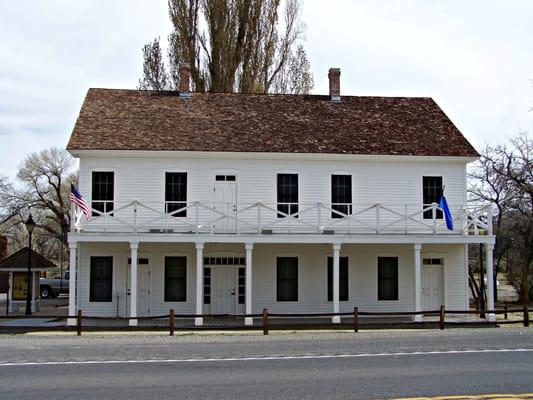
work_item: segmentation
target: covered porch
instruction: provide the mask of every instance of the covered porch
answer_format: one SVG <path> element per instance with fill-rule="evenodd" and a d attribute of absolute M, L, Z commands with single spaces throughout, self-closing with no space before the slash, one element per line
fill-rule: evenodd
<path fill-rule="evenodd" d="M 210 326 L 204 315 L 222 314 L 241 315 L 259 314 L 266 307 L 274 313 L 335 313 L 352 312 L 355 306 L 362 311 L 434 311 L 444 304 L 447 309 L 468 310 L 467 263 L 467 243 L 485 243 L 487 274 L 492 272 L 493 236 L 396 236 L 328 238 L 324 237 L 260 236 L 239 237 L 224 235 L 213 237 L 208 241 L 195 235 L 188 237 L 171 234 L 148 234 L 126 235 L 108 233 L 104 243 L 101 235 L 83 233 L 70 236 L 71 273 L 78 278 L 70 281 L 70 293 L 76 293 L 69 301 L 69 316 L 82 309 L 85 315 L 127 317 L 131 326 L 145 323 L 140 317 L 167 314 L 172 307 L 178 314 L 194 315 L 194 326 Z M 111 257 L 111 296 L 104 301 L 91 301 L 91 257 Z M 225 320 L 251 327 L 256 323 L 252 317 Z M 169 283 L 169 273 L 173 268 L 182 271 L 171 278 L 174 283 Z M 487 298 L 492 299 L 493 287 L 490 279 Z M 332 316 L 332 323 L 342 324 L 341 316 Z M 495 315 L 488 314 L 486 319 L 493 321 Z M 422 315 L 415 317 L 417 322 L 423 322 Z M 489 299 L 488 309 L 495 308 Z M 75 325 L 75 320 L 70 318 L 69 325 Z"/>

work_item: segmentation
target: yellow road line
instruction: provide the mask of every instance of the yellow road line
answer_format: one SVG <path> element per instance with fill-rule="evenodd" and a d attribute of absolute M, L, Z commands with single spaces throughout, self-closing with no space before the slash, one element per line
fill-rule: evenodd
<path fill-rule="evenodd" d="M 393 399 L 396 400 L 494 400 L 519 399 L 526 400 L 533 399 L 533 393 L 525 393 L 523 394 L 495 394 L 473 395 L 462 395 L 448 396 L 426 397 L 419 397 L 403 398 Z"/>

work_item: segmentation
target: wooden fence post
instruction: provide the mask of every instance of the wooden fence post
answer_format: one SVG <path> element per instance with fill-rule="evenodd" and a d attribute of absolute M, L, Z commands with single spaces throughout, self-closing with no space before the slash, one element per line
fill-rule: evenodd
<path fill-rule="evenodd" d="M 508 305 L 506 301 L 504 304 L 504 319 L 507 320 L 508 318 Z"/>
<path fill-rule="evenodd" d="M 80 308 L 77 312 L 77 322 L 76 326 L 77 330 L 77 336 L 81 336 L 82 328 L 82 311 Z"/>
<path fill-rule="evenodd" d="M 359 314 L 358 307 L 354 307 L 353 324 L 354 333 L 356 333 L 358 332 L 359 324 Z"/>
<path fill-rule="evenodd" d="M 445 309 L 444 305 L 441 305 L 440 310 L 439 326 L 440 330 L 444 330 L 445 328 Z"/>
<path fill-rule="evenodd" d="M 170 336 L 174 336 L 175 322 L 175 314 L 174 309 L 170 309 L 169 322 L 169 332 Z"/>
<path fill-rule="evenodd" d="M 524 319 L 524 327 L 529 327 L 529 313 L 528 306 L 526 303 L 523 307 Z"/>
<path fill-rule="evenodd" d="M 264 335 L 268 335 L 269 334 L 268 319 L 268 310 L 269 309 L 265 308 L 263 310 L 262 322 L 263 328 L 263 333 Z"/>

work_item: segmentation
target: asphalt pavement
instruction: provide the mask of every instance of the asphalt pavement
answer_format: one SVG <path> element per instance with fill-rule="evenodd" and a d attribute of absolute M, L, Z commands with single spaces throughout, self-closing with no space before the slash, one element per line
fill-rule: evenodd
<path fill-rule="evenodd" d="M 66 398 L 73 399 L 206 399 L 272 399 L 374 399 L 421 396 L 499 393 L 520 393 L 533 392 L 533 330 L 524 328 L 452 329 L 444 331 L 386 331 L 351 333 L 302 333 L 264 336 L 256 335 L 192 335 L 171 337 L 150 335 L 129 335 L 113 336 L 95 335 L 78 337 L 68 336 L 17 335 L 0 337 L 0 399 Z"/>

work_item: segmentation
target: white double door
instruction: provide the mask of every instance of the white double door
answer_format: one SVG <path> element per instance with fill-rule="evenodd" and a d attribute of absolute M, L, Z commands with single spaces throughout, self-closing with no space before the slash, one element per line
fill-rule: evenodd
<path fill-rule="evenodd" d="M 211 288 L 212 292 L 211 299 L 211 312 L 214 314 L 232 314 L 236 313 L 238 300 L 237 285 L 237 269 L 234 267 L 220 267 L 216 266 L 211 268 Z"/>
<path fill-rule="evenodd" d="M 225 180 L 216 180 L 214 188 L 213 221 L 213 227 L 215 232 L 220 233 L 228 233 L 236 231 L 236 222 L 235 218 L 236 214 L 236 209 L 237 189 L 235 177 L 234 175 L 221 175 Z"/>
<path fill-rule="evenodd" d="M 443 270 L 443 266 L 424 266 L 422 269 L 422 307 L 424 311 L 434 311 L 439 309 L 444 303 L 444 299 Z"/>
<path fill-rule="evenodd" d="M 150 269 L 148 265 L 137 266 L 137 316 L 148 316 L 150 313 L 150 288 L 151 284 Z M 126 316 L 130 316 L 131 282 L 131 265 L 127 265 L 127 278 L 126 285 L 127 289 Z"/>

